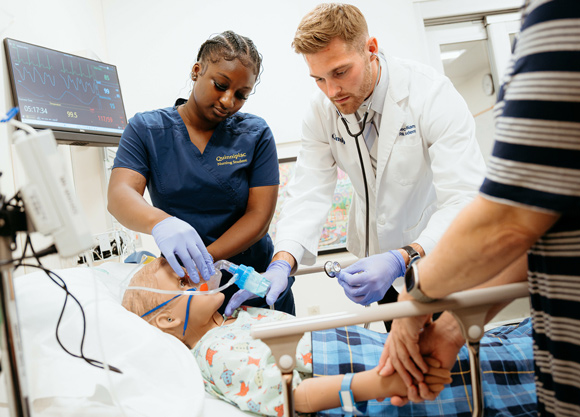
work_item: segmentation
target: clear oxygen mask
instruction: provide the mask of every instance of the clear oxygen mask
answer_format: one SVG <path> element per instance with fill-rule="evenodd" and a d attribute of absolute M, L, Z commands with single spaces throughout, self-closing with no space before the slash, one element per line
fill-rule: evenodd
<path fill-rule="evenodd" d="M 260 297 L 264 297 L 267 293 L 270 287 L 271 283 L 268 279 L 254 270 L 254 268 L 240 264 L 239 266 L 223 259 L 214 264 L 216 271 L 225 270 L 232 274 L 232 279 L 226 285 L 233 281 L 240 289 L 246 290 Z"/>
<path fill-rule="evenodd" d="M 260 297 L 264 297 L 267 293 L 271 284 L 269 280 L 262 275 L 256 272 L 253 267 L 248 267 L 242 264 L 238 265 L 226 260 L 221 260 L 214 263 L 216 273 L 210 277 L 208 281 L 201 280 L 197 284 L 190 282 L 190 287 L 187 291 L 163 290 L 155 288 L 138 286 L 130 286 L 125 289 L 130 290 L 141 290 L 164 294 L 168 294 L 188 296 L 197 295 L 210 295 L 222 291 L 235 284 L 240 288 L 248 291 Z M 221 269 L 232 274 L 232 278 L 226 283 L 220 286 L 222 275 Z"/>
<path fill-rule="evenodd" d="M 173 290 L 164 290 L 156 288 L 140 286 L 128 286 L 125 290 L 140 290 L 163 294 L 175 295 L 140 316 L 150 322 L 172 302 L 175 302 L 183 296 L 188 297 L 187 301 L 186 314 L 184 325 L 183 334 L 184 336 L 187 327 L 189 315 L 190 304 L 193 296 L 198 295 L 211 295 L 220 292 L 234 284 L 235 284 L 241 289 L 247 290 L 260 297 L 264 297 L 268 291 L 271 285 L 270 281 L 259 273 L 255 272 L 254 268 L 243 265 L 237 265 L 225 260 L 221 260 L 213 264 L 217 272 L 207 281 L 202 280 L 196 284 L 192 282 L 187 275 L 181 280 L 187 281 L 187 286 L 184 282 L 183 286 L 190 287 L 183 291 Z M 232 274 L 232 278 L 225 284 L 220 286 L 222 274 L 221 270 L 225 270 Z M 144 258 L 141 263 L 144 263 Z"/>

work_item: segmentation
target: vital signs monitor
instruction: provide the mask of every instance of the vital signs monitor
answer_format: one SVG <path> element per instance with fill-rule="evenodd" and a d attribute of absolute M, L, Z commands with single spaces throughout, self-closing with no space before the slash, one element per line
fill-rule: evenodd
<path fill-rule="evenodd" d="M 37 129 L 51 129 L 58 143 L 100 146 L 118 146 L 121 135 L 127 123 L 118 76 L 117 68 L 113 65 L 8 38 L 4 38 L 4 43 L 15 106 L 19 107 L 19 117 L 21 121 Z"/>

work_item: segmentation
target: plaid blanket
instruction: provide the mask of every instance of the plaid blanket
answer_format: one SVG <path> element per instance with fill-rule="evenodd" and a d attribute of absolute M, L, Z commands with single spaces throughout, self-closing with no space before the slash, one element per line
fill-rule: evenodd
<path fill-rule="evenodd" d="M 534 377 L 531 319 L 526 319 L 518 325 L 499 327 L 487 332 L 480 342 L 480 355 L 485 411 L 485 416 L 537 416 Z M 361 371 L 374 368 L 378 363 L 387 335 L 371 331 L 358 326 L 352 326 L 343 328 L 316 332 L 312 332 L 313 368 L 314 376 L 333 375 Z M 366 415 L 381 416 L 472 416 L 471 380 L 468 351 L 464 345 L 459 354 L 457 362 L 452 370 L 452 383 L 444 389 L 436 400 L 418 404 L 410 403 L 403 407 L 393 407 L 388 399 L 381 403 L 369 400 Z M 338 408 L 318 413 L 323 416 L 343 416 L 342 410 Z"/>

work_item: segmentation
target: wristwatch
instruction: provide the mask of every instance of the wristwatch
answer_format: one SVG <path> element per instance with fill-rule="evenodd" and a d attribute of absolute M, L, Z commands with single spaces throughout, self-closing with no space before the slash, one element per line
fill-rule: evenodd
<path fill-rule="evenodd" d="M 401 248 L 405 251 L 406 251 L 409 257 L 409 262 L 407 268 L 407 269 L 415 262 L 421 258 L 420 254 L 411 246 L 408 245 Z"/>
<path fill-rule="evenodd" d="M 420 287 L 420 283 L 417 263 L 412 263 L 405 273 L 405 279 L 406 289 L 409 294 L 416 300 L 420 302 L 427 303 L 436 301 L 438 300 L 427 296 L 421 291 Z"/>
<path fill-rule="evenodd" d="M 366 411 L 367 405 L 367 401 L 355 403 L 354 396 L 352 392 L 351 387 L 352 380 L 355 374 L 353 373 L 347 373 L 343 378 L 340 389 L 339 394 L 340 399 L 343 412 L 345 416 L 355 416 L 364 415 Z"/>

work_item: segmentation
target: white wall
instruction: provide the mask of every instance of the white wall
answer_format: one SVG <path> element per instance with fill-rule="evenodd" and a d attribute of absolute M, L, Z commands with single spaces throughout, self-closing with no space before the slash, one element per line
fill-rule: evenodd
<path fill-rule="evenodd" d="M 191 86 L 189 75 L 200 45 L 213 34 L 231 29 L 253 40 L 264 57 L 264 71 L 255 93 L 242 110 L 256 113 L 268 120 L 277 142 L 298 141 L 302 111 L 315 87 L 302 58 L 293 52 L 291 44 L 296 28 L 303 15 L 320 2 L 313 0 L 275 2 L 264 0 L 224 0 L 219 2 L 138 0 L 103 0 L 108 51 L 112 62 L 118 66 L 128 115 L 145 110 L 173 105 L 175 98 L 189 96 Z M 367 17 L 370 32 L 379 39 L 379 45 L 394 55 L 426 61 L 426 54 L 423 46 L 421 20 L 417 18 L 411 0 L 391 0 L 387 2 L 379 0 L 353 0 L 353 4 L 357 5 Z"/>
<path fill-rule="evenodd" d="M 101 0 L 86 0 L 81 2 L 72 0 L 26 0 L 24 1 L 2 2 L 0 9 L 0 22 L 8 23 L 8 27 L 0 27 L 0 34 L 2 38 L 9 37 L 59 50 L 75 53 L 82 53 L 88 50 L 92 51 L 105 61 L 107 58 Z M 1 188 L 4 193 L 9 194 L 14 192 L 11 151 L 8 145 L 8 129 L 3 123 L 0 127 L 0 169 L 3 173 L 1 180 Z M 0 84 L 1 110 L 9 110 L 13 105 L 4 52 L 2 50 L 2 59 L 3 63 L 0 67 Z"/>
<path fill-rule="evenodd" d="M 483 77 L 489 73 L 489 68 L 484 67 L 464 78 L 460 80 L 452 79 L 454 85 L 458 92 L 464 97 L 468 98 L 467 102 L 471 113 L 475 116 L 476 128 L 476 137 L 485 160 L 487 163 L 493 147 L 494 137 L 493 110 L 490 110 L 494 105 L 496 101 L 496 92 L 489 96 L 483 92 L 482 83 Z"/>

